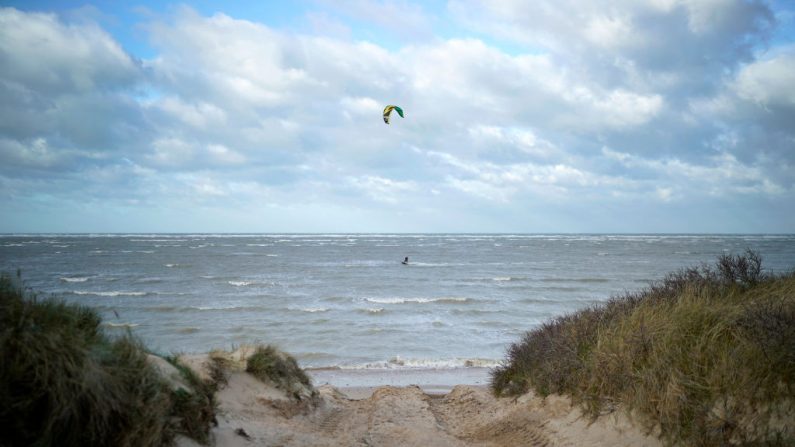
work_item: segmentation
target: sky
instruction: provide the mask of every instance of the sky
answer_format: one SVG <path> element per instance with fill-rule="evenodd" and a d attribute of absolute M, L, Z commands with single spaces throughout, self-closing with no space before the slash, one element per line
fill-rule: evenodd
<path fill-rule="evenodd" d="M 25 1 L 0 1 L 0 232 L 104 232 L 477 233 L 795 233 L 795 2 L 781 0 L 461 0 L 414 2 L 406 0 L 204 1 L 173 3 L 158 1 Z M 380 115 L 387 104 L 401 106 L 406 115 L 386 125 Z"/>

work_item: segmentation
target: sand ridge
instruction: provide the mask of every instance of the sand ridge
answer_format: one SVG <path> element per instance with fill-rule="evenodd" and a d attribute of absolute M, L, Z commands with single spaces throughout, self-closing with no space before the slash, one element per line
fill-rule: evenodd
<path fill-rule="evenodd" d="M 418 386 L 396 387 L 388 386 L 375 388 L 371 396 L 354 400 L 331 386 L 320 386 L 316 403 L 290 401 L 283 393 L 242 371 L 236 371 L 229 374 L 228 384 L 217 393 L 218 409 L 218 426 L 212 430 L 213 444 L 219 446 L 444 446 L 482 446 L 486 447 L 539 446 L 656 446 L 661 444 L 656 438 L 648 436 L 619 416 L 605 416 L 591 425 L 566 398 L 553 396 L 543 399 L 530 394 L 516 398 L 495 398 L 486 387 L 458 385 L 445 395 L 427 394 Z M 194 445 L 183 437 L 178 444 L 182 446 Z"/>

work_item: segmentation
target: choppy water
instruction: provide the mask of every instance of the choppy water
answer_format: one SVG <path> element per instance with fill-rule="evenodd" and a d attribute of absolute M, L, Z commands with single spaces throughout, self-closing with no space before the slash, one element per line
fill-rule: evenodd
<path fill-rule="evenodd" d="M 0 271 L 12 273 L 21 268 L 27 286 L 44 293 L 55 293 L 69 301 L 93 306 L 101 312 L 111 331 L 132 330 L 152 348 L 164 352 L 199 352 L 257 341 L 274 343 L 297 357 L 302 366 L 337 366 L 355 368 L 403 367 L 490 366 L 502 360 L 506 348 L 528 330 L 551 317 L 587 306 L 621 292 L 636 290 L 676 269 L 712 262 L 722 253 L 740 253 L 749 248 L 762 253 L 765 270 L 780 272 L 795 269 L 795 235 L 296 235 L 10 235 L 0 236 Z M 410 265 L 400 265 L 405 255 L 410 258 Z"/>

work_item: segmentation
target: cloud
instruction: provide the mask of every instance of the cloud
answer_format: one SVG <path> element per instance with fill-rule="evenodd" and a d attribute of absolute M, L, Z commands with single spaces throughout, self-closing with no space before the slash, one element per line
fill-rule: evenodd
<path fill-rule="evenodd" d="M 739 0 L 617 1 L 602 0 L 586 2 L 576 0 L 523 2 L 517 1 L 488 2 L 479 0 L 457 0 L 450 3 L 451 11 L 470 27 L 506 40 L 516 42 L 552 55 L 558 63 L 588 72 L 603 84 L 625 83 L 628 76 L 636 88 L 663 91 L 690 89 L 707 89 L 710 85 L 709 75 L 719 76 L 726 69 L 733 69 L 742 63 L 752 60 L 755 45 L 763 44 L 776 23 L 773 13 L 764 2 Z"/>
<path fill-rule="evenodd" d="M 761 107 L 785 107 L 791 109 L 795 109 L 795 66 L 795 47 L 790 47 L 784 52 L 767 59 L 760 60 L 745 66 L 740 70 L 732 87 L 740 98 L 755 103 Z"/>
<path fill-rule="evenodd" d="M 150 18 L 140 28 L 152 42 L 155 56 L 142 61 L 131 56 L 98 24 L 6 8 L 0 14 L 0 181 L 4 200 L 36 199 L 38 204 L 100 204 L 107 210 L 136 210 L 172 223 L 177 211 L 217 224 L 207 210 L 235 217 L 237 228 L 251 228 L 246 219 L 274 222 L 294 231 L 320 229 L 321 222 L 290 225 L 288 219 L 329 214 L 328 222 L 343 230 L 353 215 L 369 220 L 356 228 L 379 232 L 410 210 L 419 232 L 456 228 L 489 231 L 549 210 L 564 228 L 589 230 L 580 214 L 599 215 L 612 206 L 624 211 L 602 221 L 601 229 L 623 228 L 628 216 L 645 206 L 722 208 L 738 197 L 753 203 L 760 215 L 773 212 L 769 206 L 794 199 L 795 83 L 791 46 L 764 50 L 773 21 L 765 3 L 729 0 L 621 2 L 488 2 L 451 1 L 448 27 L 460 30 L 456 37 L 429 36 L 395 48 L 374 40 L 352 40 L 347 31 L 305 34 L 219 13 L 206 16 L 184 6 Z M 356 35 L 356 23 L 380 8 L 409 13 L 389 26 L 432 33 L 439 18 L 410 2 L 344 2 L 336 12 L 315 11 L 313 16 L 342 21 Z M 400 104 L 406 116 L 386 126 L 379 117 L 384 104 Z M 520 51 L 506 51 L 505 42 L 519 45 Z M 542 229 L 555 232 L 551 222 Z"/>
<path fill-rule="evenodd" d="M 127 93 L 136 89 L 143 76 L 139 63 L 123 51 L 117 42 L 97 25 L 87 22 L 68 24 L 51 14 L 26 13 L 10 8 L 1 8 L 0 13 L 0 132 L 3 139 L 0 163 L 18 171 L 3 171 L 8 175 L 43 175 L 77 168 L 83 164 L 103 163 L 109 152 L 122 152 L 131 145 L 124 143 L 140 137 L 146 125 L 136 104 L 131 101 Z"/>
<path fill-rule="evenodd" d="M 332 2 L 320 1 L 321 4 L 328 4 L 336 15 L 354 19 L 363 23 L 374 25 L 381 29 L 385 29 L 398 36 L 412 40 L 432 37 L 431 19 L 421 5 L 407 1 L 391 0 L 338 0 Z"/>
<path fill-rule="evenodd" d="M 33 13 L 24 13 L 12 8 L 1 8 L 0 13 L 0 75 L 5 83 L 12 83 L 29 91 L 45 94 L 84 93 L 95 90 L 126 88 L 140 77 L 139 67 L 131 57 L 125 53 L 115 40 L 99 27 L 90 23 L 78 24 L 64 24 L 53 14 Z"/>

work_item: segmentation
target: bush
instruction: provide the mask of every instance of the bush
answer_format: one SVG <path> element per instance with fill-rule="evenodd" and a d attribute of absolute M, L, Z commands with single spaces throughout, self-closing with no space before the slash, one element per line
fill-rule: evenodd
<path fill-rule="evenodd" d="M 0 279 L 0 414 L 0 445 L 123 446 L 153 446 L 171 443 L 176 433 L 185 433 L 204 440 L 208 429 L 207 414 L 197 418 L 187 410 L 196 406 L 185 403 L 193 397 L 182 396 L 171 390 L 148 361 L 146 351 L 140 343 L 129 335 L 111 339 L 102 332 L 100 316 L 91 309 L 52 299 L 40 300 L 35 294 L 27 293 L 10 278 L 4 275 Z"/>
<path fill-rule="evenodd" d="M 795 274 L 774 277 L 762 275 L 761 258 L 752 251 L 744 255 L 719 257 L 714 268 L 706 266 L 681 270 L 639 292 L 611 299 L 607 303 L 555 319 L 528 333 L 509 349 L 506 364 L 493 372 L 492 389 L 499 395 L 515 395 L 533 389 L 542 395 L 557 393 L 570 395 L 593 418 L 621 407 L 634 414 L 637 421 L 650 430 L 659 429 L 666 442 L 690 445 L 721 445 L 735 443 L 753 443 L 784 444 L 795 441 L 795 318 Z"/>

